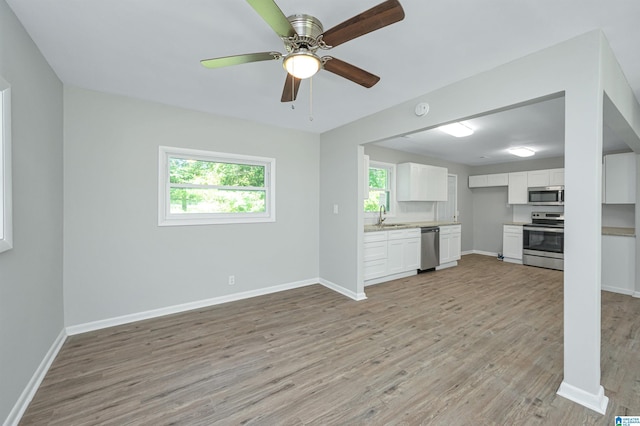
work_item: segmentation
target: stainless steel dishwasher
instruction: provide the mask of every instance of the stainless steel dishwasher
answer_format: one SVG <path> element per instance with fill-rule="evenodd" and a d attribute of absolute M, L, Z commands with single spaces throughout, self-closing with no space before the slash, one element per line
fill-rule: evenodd
<path fill-rule="evenodd" d="M 420 271 L 425 270 L 432 269 L 439 265 L 439 227 L 421 227 L 421 260 Z"/>

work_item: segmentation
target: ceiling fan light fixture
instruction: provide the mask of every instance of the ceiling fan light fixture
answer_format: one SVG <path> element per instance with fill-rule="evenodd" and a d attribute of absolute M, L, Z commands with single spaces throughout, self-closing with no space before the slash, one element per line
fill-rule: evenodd
<path fill-rule="evenodd" d="M 440 126 L 439 125 L 438 129 L 448 134 L 458 138 L 468 136 L 474 134 L 474 130 L 464 124 L 457 122 L 446 125 Z"/>
<path fill-rule="evenodd" d="M 535 151 L 529 148 L 525 147 L 519 147 L 515 148 L 511 148 L 507 150 L 510 154 L 520 157 L 529 157 L 535 155 Z"/>
<path fill-rule="evenodd" d="M 304 79 L 309 78 L 316 74 L 321 67 L 321 60 L 315 54 L 303 49 L 301 49 L 286 56 L 283 62 L 283 66 L 289 74 L 299 79 Z"/>

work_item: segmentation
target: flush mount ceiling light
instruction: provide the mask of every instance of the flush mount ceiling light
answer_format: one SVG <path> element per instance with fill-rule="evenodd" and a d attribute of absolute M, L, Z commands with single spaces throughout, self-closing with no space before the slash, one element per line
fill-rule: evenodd
<path fill-rule="evenodd" d="M 475 132 L 472 129 L 461 123 L 457 122 L 438 127 L 438 129 L 442 131 L 455 137 L 463 137 L 471 135 Z"/>
<path fill-rule="evenodd" d="M 515 148 L 511 148 L 507 150 L 510 154 L 521 157 L 529 157 L 535 155 L 535 151 L 529 148 L 523 147 L 519 147 Z"/>
<path fill-rule="evenodd" d="M 288 55 L 283 62 L 283 66 L 289 74 L 299 79 L 303 79 L 310 78 L 318 72 L 321 66 L 321 60 L 314 54 L 304 49 L 300 49 Z"/>

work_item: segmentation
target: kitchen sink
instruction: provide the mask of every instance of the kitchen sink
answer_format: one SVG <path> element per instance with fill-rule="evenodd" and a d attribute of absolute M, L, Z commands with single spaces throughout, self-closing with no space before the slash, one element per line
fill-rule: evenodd
<path fill-rule="evenodd" d="M 391 228 L 406 227 L 411 225 L 401 223 L 391 224 L 383 224 L 378 226 L 385 228 Z"/>

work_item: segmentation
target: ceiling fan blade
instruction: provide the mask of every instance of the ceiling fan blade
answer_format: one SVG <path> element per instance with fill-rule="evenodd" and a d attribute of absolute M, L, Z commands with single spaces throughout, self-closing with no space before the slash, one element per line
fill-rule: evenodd
<path fill-rule="evenodd" d="M 300 85 L 301 79 L 296 78 L 291 75 L 287 73 L 287 75 L 281 98 L 281 102 L 291 102 L 296 99 L 298 90 Z"/>
<path fill-rule="evenodd" d="M 296 35 L 296 32 L 287 18 L 273 0 L 246 0 L 271 28 L 281 37 L 292 37 Z"/>
<path fill-rule="evenodd" d="M 353 17 L 330 29 L 323 34 L 323 41 L 328 45 L 334 47 L 348 41 L 368 33 L 402 20 L 405 16 L 404 11 L 398 0 L 388 0 L 360 14 Z"/>
<path fill-rule="evenodd" d="M 247 54 L 201 60 L 202 65 L 207 68 L 217 68 L 253 62 L 272 60 L 277 60 L 282 58 L 282 54 L 277 52 L 262 52 L 258 53 Z"/>
<path fill-rule="evenodd" d="M 369 88 L 375 85 L 381 78 L 355 66 L 335 58 L 328 56 L 322 57 L 322 62 L 324 63 L 323 68 L 328 71 L 352 81 L 366 88 Z"/>

